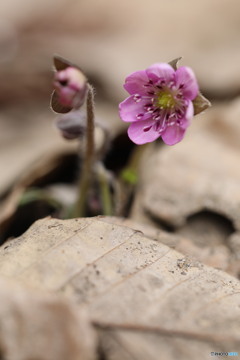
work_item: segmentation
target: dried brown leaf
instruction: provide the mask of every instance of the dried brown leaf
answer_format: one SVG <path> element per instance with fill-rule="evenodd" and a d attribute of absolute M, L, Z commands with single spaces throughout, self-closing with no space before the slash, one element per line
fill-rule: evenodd
<path fill-rule="evenodd" d="M 77 307 L 71 303 L 55 295 L 38 292 L 26 288 L 4 277 L 0 277 L 0 295 L 1 299 L 0 310 L 0 350 L 1 358 L 12 360 L 30 360 L 34 359 L 43 360 L 91 360 L 95 359 L 96 338 L 93 330 L 89 322 L 88 317 L 84 309 Z"/>
<path fill-rule="evenodd" d="M 0 256 L 0 273 L 19 280 L 35 287 L 58 292 L 88 306 L 92 321 L 99 330 L 101 337 L 102 347 L 107 359 L 120 359 L 159 360 L 159 352 L 164 359 L 176 359 L 176 352 L 179 359 L 208 359 L 210 351 L 229 351 L 229 349 L 236 349 L 240 342 L 239 332 L 240 300 L 240 282 L 227 274 L 205 266 L 186 258 L 162 243 L 143 236 L 141 232 L 122 226 L 112 224 L 101 219 L 86 218 L 63 221 L 52 219 L 44 219 L 36 223 L 20 238 L 10 241 L 1 247 Z"/>

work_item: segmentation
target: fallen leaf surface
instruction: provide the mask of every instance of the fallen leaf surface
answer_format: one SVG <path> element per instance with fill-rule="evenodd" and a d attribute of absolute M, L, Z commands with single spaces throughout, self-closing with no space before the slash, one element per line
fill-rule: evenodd
<path fill-rule="evenodd" d="M 1 299 L 0 312 L 0 353 L 1 359 L 14 360 L 30 360 L 34 359 L 43 360 L 80 360 L 94 360 L 96 352 L 96 337 L 93 329 L 89 321 L 86 309 L 77 307 L 73 303 L 54 294 L 47 294 L 43 292 L 36 292 L 2 276 L 0 279 L 0 295 Z"/>
<path fill-rule="evenodd" d="M 214 241 L 220 233 L 213 232 L 213 225 L 210 229 L 209 223 L 205 220 L 202 226 L 201 241 L 204 242 L 206 241 L 205 246 L 198 246 L 200 245 L 195 243 L 188 233 L 187 235 L 165 231 L 159 227 L 148 224 L 135 221 L 131 219 L 116 217 L 112 217 L 107 220 L 112 223 L 126 226 L 141 231 L 147 236 L 168 246 L 180 252 L 193 260 L 218 269 L 221 270 L 227 271 L 233 275 L 235 274 L 234 268 L 232 272 L 229 271 L 230 267 L 229 263 L 232 256 L 231 252 L 223 243 Z M 238 246 L 238 237 L 231 236 L 235 246 Z M 223 230 L 222 231 L 223 238 L 225 234 Z M 199 235 L 200 238 L 200 232 L 197 228 Z M 195 229 L 195 238 L 197 232 Z"/>
<path fill-rule="evenodd" d="M 225 273 L 190 260 L 162 243 L 160 238 L 156 241 L 131 228 L 110 223 L 108 218 L 99 217 L 67 220 L 59 220 L 46 218 L 35 223 L 23 236 L 5 243 L 0 250 L 0 274 L 16 279 L 35 288 L 59 293 L 87 307 L 91 315 L 91 321 L 99 331 L 102 350 L 106 359 L 177 359 L 208 359 L 211 351 L 239 351 L 240 347 L 239 327 L 240 323 L 240 284 L 238 280 Z"/>

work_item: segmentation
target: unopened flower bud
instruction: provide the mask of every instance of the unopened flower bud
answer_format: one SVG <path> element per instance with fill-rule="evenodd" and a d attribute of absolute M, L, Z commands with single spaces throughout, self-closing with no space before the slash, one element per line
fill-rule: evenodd
<path fill-rule="evenodd" d="M 69 67 L 64 70 L 56 72 L 54 78 L 54 87 L 56 92 L 58 96 L 59 102 L 63 106 L 76 109 L 82 106 L 84 102 L 87 88 L 87 82 L 85 77 L 82 72 L 78 69 L 73 67 Z"/>

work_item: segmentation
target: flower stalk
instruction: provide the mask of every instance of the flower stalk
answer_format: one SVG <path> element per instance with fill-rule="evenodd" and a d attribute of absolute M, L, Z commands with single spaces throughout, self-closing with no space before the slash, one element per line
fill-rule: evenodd
<path fill-rule="evenodd" d="M 51 107 L 53 111 L 61 115 L 56 122 L 56 126 L 60 131 L 62 136 L 68 140 L 77 139 L 81 140 L 85 137 L 85 152 L 80 154 L 82 166 L 77 187 L 77 201 L 69 212 L 68 217 L 81 217 L 89 215 L 93 209 L 93 204 L 90 190 L 94 193 L 94 187 L 97 183 L 100 194 L 98 198 L 102 211 L 106 215 L 112 215 L 113 211 L 113 207 L 110 178 L 102 162 L 96 163 L 96 159 L 100 156 L 98 146 L 95 147 L 95 134 L 94 95 L 94 89 L 88 82 L 87 78 L 80 68 L 67 60 L 59 56 L 54 56 L 54 65 L 55 71 L 53 84 L 54 90 L 51 99 Z M 86 102 L 86 107 L 82 107 Z M 102 147 L 106 146 L 106 142 Z"/>
<path fill-rule="evenodd" d="M 92 168 L 94 157 L 94 91 L 92 87 L 88 83 L 87 98 L 87 103 L 86 107 L 87 115 L 86 141 L 86 149 L 82 167 L 81 174 L 78 185 L 78 198 L 75 205 L 73 212 L 73 217 L 81 217 L 86 216 L 86 212 L 88 191 L 90 187 L 91 180 Z"/>
<path fill-rule="evenodd" d="M 129 203 L 134 195 L 139 179 L 139 168 L 142 157 L 145 152 L 147 148 L 148 144 L 143 145 L 135 148 L 132 153 L 129 160 L 127 165 L 121 172 L 118 184 L 117 198 L 116 205 L 117 203 L 116 210 L 116 216 L 125 217 L 129 212 Z"/>

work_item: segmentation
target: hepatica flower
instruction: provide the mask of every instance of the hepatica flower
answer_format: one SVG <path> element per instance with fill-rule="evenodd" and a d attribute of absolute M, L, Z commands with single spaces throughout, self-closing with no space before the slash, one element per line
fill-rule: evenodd
<path fill-rule="evenodd" d="M 182 140 L 187 129 L 194 114 L 200 112 L 211 104 L 199 93 L 198 83 L 192 70 L 188 67 L 176 67 L 178 59 L 172 62 L 172 65 L 165 63 L 158 63 L 151 66 L 145 70 L 135 72 L 127 77 L 124 86 L 125 90 L 131 95 L 119 105 L 120 116 L 123 121 L 131 123 L 128 130 L 128 134 L 131 140 L 137 144 L 142 144 L 151 142 L 160 137 L 167 145 L 174 145 Z M 197 109 L 194 109 L 195 105 L 193 100 L 196 100 Z"/>

